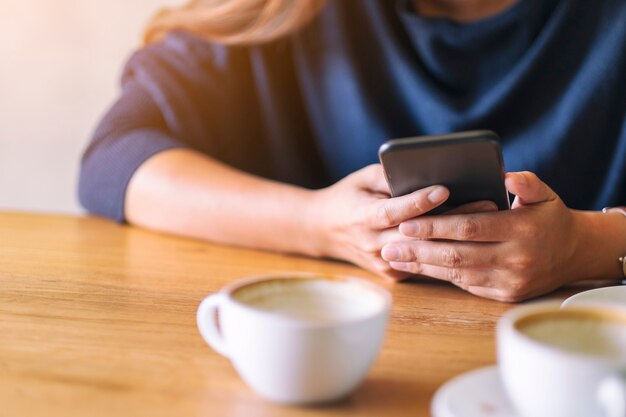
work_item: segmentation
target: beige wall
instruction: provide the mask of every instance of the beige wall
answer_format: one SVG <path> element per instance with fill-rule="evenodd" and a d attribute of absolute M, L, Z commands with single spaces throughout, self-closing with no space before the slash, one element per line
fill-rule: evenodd
<path fill-rule="evenodd" d="M 181 1 L 117 0 L 100 1 L 68 0 L 0 0 L 0 209 L 10 209 L 73 213 L 81 212 L 75 193 L 80 155 L 97 121 L 118 93 L 117 82 L 121 68 L 130 51 L 137 47 L 144 23 L 155 10 L 165 4 L 175 4 Z"/>

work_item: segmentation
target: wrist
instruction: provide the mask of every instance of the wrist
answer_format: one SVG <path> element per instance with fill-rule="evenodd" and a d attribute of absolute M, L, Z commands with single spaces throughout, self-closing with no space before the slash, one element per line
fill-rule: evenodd
<path fill-rule="evenodd" d="M 315 257 L 332 257 L 332 253 L 329 249 L 328 228 L 326 220 L 324 198 L 324 189 L 318 190 L 307 190 L 302 215 L 302 222 L 303 232 L 307 242 L 306 254 Z"/>
<path fill-rule="evenodd" d="M 626 255 L 626 216 L 618 212 L 609 212 L 573 211 L 576 224 L 578 247 L 575 256 L 579 259 L 576 263 L 579 267 L 575 275 L 577 280 L 583 279 L 602 280 L 623 279 L 624 275 L 621 262 L 617 261 L 619 257 Z"/>
<path fill-rule="evenodd" d="M 317 239 L 316 214 L 314 199 L 315 191 L 287 184 L 278 184 L 269 181 L 266 188 L 257 187 L 262 197 L 255 207 L 255 216 L 249 227 L 253 227 L 255 232 L 247 240 L 248 244 L 254 248 L 267 249 L 280 252 L 298 254 L 315 257 L 320 257 L 319 249 L 320 245 Z"/>

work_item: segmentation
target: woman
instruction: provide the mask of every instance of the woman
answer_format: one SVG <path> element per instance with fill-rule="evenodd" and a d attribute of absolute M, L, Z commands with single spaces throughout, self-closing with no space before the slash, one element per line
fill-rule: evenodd
<path fill-rule="evenodd" d="M 122 95 L 101 123 L 83 158 L 80 186 L 80 200 L 91 212 L 156 230 L 235 245 L 343 259 L 397 281 L 415 273 L 449 281 L 476 295 L 504 301 L 520 301 L 580 279 L 611 279 L 623 276 L 618 257 L 626 254 L 626 218 L 616 209 L 602 214 L 598 209 L 626 203 L 626 3 L 621 0 L 396 0 L 223 0 L 196 0 L 183 7 L 160 12 L 147 29 L 146 46 L 132 57 L 124 70 Z M 448 198 L 445 187 L 433 186 L 402 197 L 391 198 L 375 153 L 385 139 L 475 129 L 493 129 L 501 135 L 506 168 L 505 186 L 516 197 L 510 212 L 496 212 L 491 202 L 477 202 L 446 216 L 423 216 Z"/>

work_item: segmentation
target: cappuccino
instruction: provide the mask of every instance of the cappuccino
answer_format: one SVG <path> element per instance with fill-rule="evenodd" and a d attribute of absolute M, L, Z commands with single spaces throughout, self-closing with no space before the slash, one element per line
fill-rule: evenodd
<path fill-rule="evenodd" d="M 580 310 L 571 311 L 563 310 L 531 316 L 525 318 L 515 324 L 518 329 L 529 337 L 541 343 L 572 352 L 626 360 L 626 317 L 608 312 Z"/>
<path fill-rule="evenodd" d="M 626 416 L 626 308 L 614 305 L 590 305 L 560 308 L 557 303 L 536 303 L 515 308 L 506 313 L 498 322 L 498 363 L 503 383 L 509 398 L 517 410 L 517 414 L 524 417 L 555 417 Z"/>
<path fill-rule="evenodd" d="M 198 308 L 197 321 L 201 335 L 212 348 L 228 358 L 244 381 L 262 396 L 281 403 L 306 404 L 332 401 L 345 396 L 354 390 L 366 375 L 382 345 L 391 303 L 391 296 L 387 290 L 367 281 L 358 278 L 291 272 L 252 277 L 235 282 L 204 299 Z"/>
<path fill-rule="evenodd" d="M 355 282 L 330 278 L 326 279 L 317 277 L 309 279 L 298 279 L 280 278 L 259 282 L 242 287 L 233 293 L 233 298 L 238 302 L 259 310 L 300 320 L 316 322 L 324 322 L 349 321 L 361 319 L 377 313 L 385 307 L 385 301 L 375 290 Z"/>

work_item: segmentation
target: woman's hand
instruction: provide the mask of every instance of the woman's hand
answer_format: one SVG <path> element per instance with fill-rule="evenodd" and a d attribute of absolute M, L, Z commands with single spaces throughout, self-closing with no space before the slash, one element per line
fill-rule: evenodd
<path fill-rule="evenodd" d="M 312 216 L 315 218 L 311 226 L 320 243 L 318 254 L 349 261 L 384 277 L 399 280 L 409 276 L 410 272 L 395 270 L 381 258 L 381 250 L 386 243 L 402 241 L 407 242 L 413 239 L 400 233 L 398 227 L 401 223 L 422 215 L 437 207 L 448 198 L 448 190 L 441 186 L 432 186 L 401 197 L 391 198 L 381 165 L 375 163 L 348 176 L 330 187 L 317 191 L 314 199 Z M 489 202 L 478 202 L 464 208 L 467 212 L 493 209 L 495 205 Z"/>
<path fill-rule="evenodd" d="M 413 238 L 386 244 L 382 250 L 382 256 L 394 270 L 427 276 L 448 281 L 476 295 L 503 301 L 515 302 L 550 291 L 568 282 L 581 278 L 580 249 L 584 229 L 575 212 L 568 209 L 557 195 L 531 172 L 507 173 L 505 180 L 507 189 L 517 196 L 510 211 L 461 215 L 428 216 L 403 222 L 399 229 L 406 238 Z"/>

